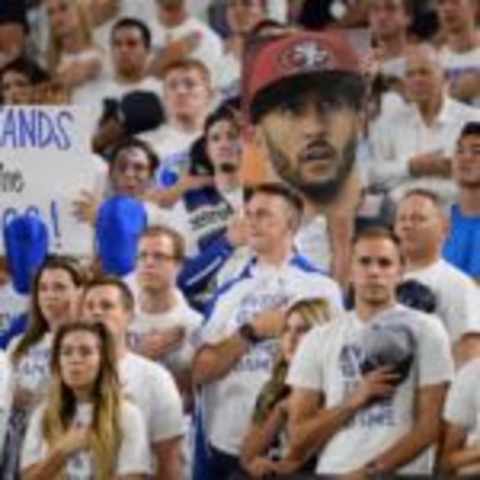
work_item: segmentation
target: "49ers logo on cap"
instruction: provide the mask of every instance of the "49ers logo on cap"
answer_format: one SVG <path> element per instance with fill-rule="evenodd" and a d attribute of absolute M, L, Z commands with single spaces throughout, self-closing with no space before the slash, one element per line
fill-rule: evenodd
<path fill-rule="evenodd" d="M 310 71 L 321 70 L 330 67 L 333 59 L 331 53 L 323 48 L 322 45 L 312 40 L 304 41 L 292 45 L 279 55 L 279 61 L 282 68 L 289 71 Z"/>

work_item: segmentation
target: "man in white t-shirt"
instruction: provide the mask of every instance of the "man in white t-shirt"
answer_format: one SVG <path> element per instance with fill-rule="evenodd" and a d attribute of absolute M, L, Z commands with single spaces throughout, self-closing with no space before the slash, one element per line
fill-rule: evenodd
<path fill-rule="evenodd" d="M 368 2 L 368 18 L 370 31 L 372 35 L 378 42 L 378 47 L 376 53 L 380 71 L 385 75 L 402 80 L 405 72 L 405 53 L 407 46 L 407 30 L 411 17 L 411 12 L 409 0 L 374 0 Z"/>
<path fill-rule="evenodd" d="M 437 196 L 432 192 L 425 190 L 412 190 L 402 198 L 398 205 L 395 224 L 395 231 L 400 240 L 401 247 L 405 262 L 405 268 L 404 279 L 414 279 L 430 288 L 435 297 L 436 308 L 434 312 L 440 319 L 448 332 L 457 366 L 468 360 L 467 350 L 469 341 L 477 337 L 466 334 L 480 332 L 480 297 L 478 289 L 473 280 L 454 266 L 442 258 L 441 253 L 444 240 L 448 231 L 448 222 Z"/>
<path fill-rule="evenodd" d="M 207 478 L 227 478 L 238 466 L 239 453 L 243 438 L 249 425 L 257 394 L 269 376 L 278 351 L 278 339 L 284 324 L 283 310 L 293 301 L 307 297 L 323 297 L 328 301 L 333 312 L 343 311 L 340 289 L 337 284 L 311 267 L 307 260 L 293 252 L 293 237 L 299 224 L 302 201 L 285 186 L 277 184 L 263 184 L 256 187 L 246 206 L 248 243 L 254 253 L 253 259 L 234 280 L 219 289 L 205 326 L 200 335 L 200 348 L 194 359 L 193 373 L 194 385 L 203 387 L 203 411 L 206 441 L 211 452 Z"/>
<path fill-rule="evenodd" d="M 112 27 L 109 46 L 110 59 L 112 66 L 111 75 L 104 75 L 97 80 L 89 82 L 75 90 L 70 103 L 87 106 L 91 109 L 92 122 L 98 122 L 103 110 L 103 99 L 110 98 L 120 101 L 123 96 L 134 91 L 145 91 L 153 94 L 160 98 L 162 94 L 162 85 L 161 81 L 152 76 L 148 75 L 147 69 L 151 52 L 151 34 L 147 25 L 136 18 L 125 17 L 118 20 Z M 105 130 L 112 132 L 112 126 L 104 125 L 102 129 L 97 129 L 95 136 L 106 135 Z M 118 135 L 119 139 L 123 132 L 119 131 Z"/>
<path fill-rule="evenodd" d="M 476 23 L 476 13 L 478 9 L 478 0 L 445 0 L 435 2 L 441 30 L 445 35 L 445 43 L 441 50 L 442 63 L 445 70 L 452 96 L 477 106 L 480 104 L 480 38 L 478 34 Z"/>
<path fill-rule="evenodd" d="M 387 229 L 369 227 L 361 231 L 354 241 L 351 271 L 355 308 L 346 317 L 315 329 L 308 333 L 300 345 L 291 365 L 287 380 L 293 389 L 289 406 L 290 420 L 291 458 L 300 461 L 319 451 L 316 474 L 345 474 L 346 478 L 365 479 L 377 475 L 388 476 L 396 472 L 429 474 L 431 465 L 428 453 L 422 454 L 439 439 L 440 417 L 447 386 L 453 375 L 453 366 L 448 337 L 442 324 L 430 315 L 397 304 L 394 291 L 401 277 L 401 257 L 397 241 Z"/>
<path fill-rule="evenodd" d="M 155 130 L 142 134 L 141 137 L 151 143 L 162 162 L 161 167 L 157 172 L 157 182 L 160 186 L 169 187 L 176 183 L 182 174 L 188 169 L 190 156 L 189 151 L 192 144 L 203 132 L 204 124 L 212 106 L 213 94 L 211 83 L 211 75 L 203 63 L 194 59 L 184 59 L 173 63 L 166 67 L 163 73 L 164 101 L 167 123 Z"/>
<path fill-rule="evenodd" d="M 137 307 L 134 321 L 129 326 L 129 341 L 133 349 L 142 355 L 155 361 L 163 363 L 173 374 L 181 391 L 189 394 L 191 382 L 190 373 L 194 351 L 193 338 L 202 321 L 202 316 L 189 307 L 182 293 L 176 286 L 176 280 L 185 255 L 185 245 L 183 237 L 177 231 L 165 226 L 148 227 L 139 239 L 136 278 L 139 289 Z"/>
<path fill-rule="evenodd" d="M 448 475 L 460 475 L 464 474 L 473 475 L 468 478 L 477 478 L 480 471 L 480 457 L 479 453 L 480 431 L 480 360 L 476 359 L 470 362 L 459 371 L 448 393 L 443 416 L 446 425 L 441 460 L 441 469 Z"/>
<path fill-rule="evenodd" d="M 477 121 L 480 117 L 480 111 L 459 102 L 447 95 L 443 70 L 438 52 L 429 45 L 410 46 L 406 58 L 405 89 L 410 101 L 408 105 L 380 116 L 376 122 L 375 135 L 372 139 L 373 158 L 370 164 L 370 181 L 372 185 L 389 190 L 393 197 L 398 200 L 407 190 L 417 187 L 427 188 L 434 191 L 445 201 L 453 201 L 457 191 L 451 176 L 452 160 L 458 136 L 464 125 L 470 121 Z"/>
<path fill-rule="evenodd" d="M 159 365 L 129 351 L 127 345 L 127 329 L 133 318 L 134 312 L 134 298 L 128 287 L 120 280 L 114 277 L 105 277 L 94 280 L 85 289 L 81 304 L 82 317 L 89 321 L 101 321 L 108 327 L 115 339 L 116 343 L 120 381 L 126 393 L 140 408 L 144 415 L 154 463 L 154 479 L 159 480 L 178 480 L 182 479 L 181 449 L 184 426 L 181 399 L 172 377 L 166 369 Z"/>
<path fill-rule="evenodd" d="M 182 48 L 176 50 L 176 55 L 172 56 L 172 61 L 188 58 L 193 58 L 202 62 L 207 67 L 215 84 L 215 77 L 222 54 L 222 41 L 218 34 L 207 25 L 189 13 L 185 0 L 156 0 L 158 11 L 158 22 L 152 28 L 153 45 L 166 51 L 159 50 L 160 56 L 165 55 L 171 56 L 172 52 L 169 48 L 181 41 Z"/>

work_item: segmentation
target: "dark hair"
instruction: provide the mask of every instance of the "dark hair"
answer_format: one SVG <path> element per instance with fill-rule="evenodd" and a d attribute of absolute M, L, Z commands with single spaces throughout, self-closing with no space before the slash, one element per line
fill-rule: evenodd
<path fill-rule="evenodd" d="M 153 174 L 160 164 L 159 158 L 149 143 L 140 139 L 136 137 L 127 137 L 115 146 L 112 151 L 110 156 L 110 160 L 109 164 L 111 169 L 116 161 L 119 154 L 124 150 L 132 148 L 137 148 L 143 151 L 146 155 L 148 159 L 149 163 L 150 172 L 153 176 Z"/>
<path fill-rule="evenodd" d="M 140 236 L 140 241 L 145 238 L 151 237 L 155 237 L 163 235 L 168 236 L 171 240 L 173 244 L 174 253 L 173 253 L 175 260 L 180 261 L 184 260 L 185 256 L 186 256 L 185 252 L 186 250 L 184 237 L 177 231 L 167 226 L 163 225 L 155 225 L 146 228 Z"/>
<path fill-rule="evenodd" d="M 84 289 L 83 296 L 83 303 L 89 291 L 90 291 L 98 287 L 114 287 L 119 291 L 124 308 L 129 312 L 133 312 L 135 303 L 135 300 L 132 292 L 128 285 L 120 279 L 114 276 L 108 275 L 101 275 L 96 277 L 87 283 Z"/>
<path fill-rule="evenodd" d="M 415 12 L 415 5 L 413 1 L 411 0 L 394 0 L 397 4 L 399 3 L 403 9 L 405 13 L 409 16 L 414 16 Z M 366 3 L 370 4 L 373 0 L 370 0 Z M 370 5 L 367 6 L 370 8 Z"/>
<path fill-rule="evenodd" d="M 459 136 L 459 140 L 465 136 L 470 135 L 480 135 L 480 122 L 473 121 L 465 124 L 461 131 Z"/>
<path fill-rule="evenodd" d="M 47 72 L 40 67 L 37 63 L 25 56 L 20 56 L 22 57 L 17 58 L 9 63 L 2 69 L 0 73 L 0 77 L 2 77 L 8 72 L 14 71 L 24 75 L 28 78 L 29 82 L 33 85 L 48 81 L 50 77 Z"/>
<path fill-rule="evenodd" d="M 358 243 L 363 240 L 372 239 L 385 239 L 390 240 L 398 249 L 400 246 L 400 242 L 398 238 L 395 234 L 392 229 L 387 228 L 379 226 L 370 226 L 362 229 L 355 234 L 352 241 L 352 245 L 354 246 Z"/>
<path fill-rule="evenodd" d="M 204 124 L 203 135 L 193 143 L 190 149 L 190 159 L 191 157 L 190 173 L 196 175 L 202 174 L 205 175 L 214 175 L 214 167 L 206 152 L 208 137 L 208 132 L 213 125 L 223 120 L 237 124 L 237 117 L 235 112 L 235 108 L 230 101 L 226 101 L 219 106 L 216 110 L 208 115 Z"/>
<path fill-rule="evenodd" d="M 113 42 L 115 33 L 121 29 L 131 28 L 135 28 L 139 30 L 145 47 L 149 51 L 151 47 L 151 33 L 149 27 L 142 21 L 136 18 L 130 17 L 123 17 L 116 22 L 112 28 L 110 40 L 112 44 Z"/>
<path fill-rule="evenodd" d="M 347 104 L 357 111 L 363 109 L 366 90 L 366 86 L 361 76 L 355 73 L 332 70 L 331 71 L 311 72 L 284 78 L 276 82 L 272 85 L 266 86 L 256 93 L 251 102 L 250 107 L 250 112 L 252 123 L 255 124 L 259 122 L 263 116 L 276 107 L 284 102 L 304 94 L 314 92 L 319 95 L 324 96 L 330 96 L 337 99 L 344 99 Z"/>
<path fill-rule="evenodd" d="M 289 206 L 291 206 L 300 216 L 303 212 L 304 204 L 300 196 L 283 184 L 271 182 L 272 183 L 266 182 L 251 187 L 246 193 L 246 204 L 257 194 L 263 194 L 273 196 L 277 196 L 283 198 Z"/>

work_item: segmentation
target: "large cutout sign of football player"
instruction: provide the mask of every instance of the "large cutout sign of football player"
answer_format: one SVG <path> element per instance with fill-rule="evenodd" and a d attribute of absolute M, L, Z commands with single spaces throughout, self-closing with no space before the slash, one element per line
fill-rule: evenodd
<path fill-rule="evenodd" d="M 280 178 L 303 195 L 311 214 L 323 214 L 327 217 L 330 248 L 332 252 L 331 270 L 338 280 L 345 281 L 348 268 L 350 239 L 353 227 L 353 217 L 360 198 L 360 184 L 355 166 L 357 140 L 361 126 L 361 112 L 365 90 L 356 53 L 340 31 L 322 32 L 299 32 L 276 36 L 268 41 L 262 41 L 250 58 L 245 70 L 244 95 L 248 102 L 250 118 L 255 127 L 256 136 L 265 147 L 273 169 Z"/>

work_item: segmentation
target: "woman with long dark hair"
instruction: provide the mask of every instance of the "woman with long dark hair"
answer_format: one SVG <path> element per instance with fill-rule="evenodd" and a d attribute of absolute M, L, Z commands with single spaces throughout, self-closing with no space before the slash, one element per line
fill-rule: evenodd
<path fill-rule="evenodd" d="M 22 479 L 27 480 L 51 479 L 142 480 L 150 473 L 150 457 L 145 426 L 140 410 L 122 397 L 117 371 L 114 340 L 106 327 L 100 323 L 85 323 L 75 322 L 61 325 L 55 335 L 52 348 L 51 363 L 52 378 L 47 399 L 32 415 L 23 447 L 21 467 Z"/>

